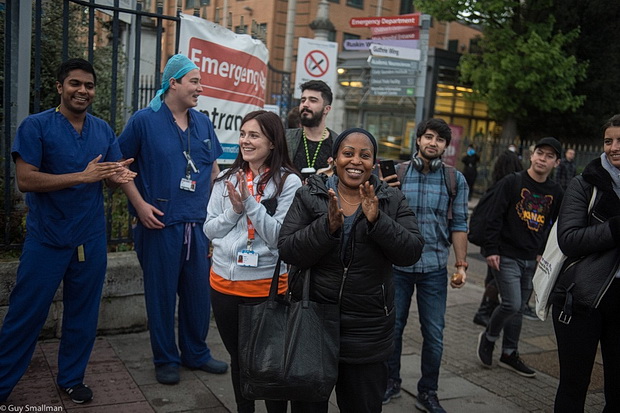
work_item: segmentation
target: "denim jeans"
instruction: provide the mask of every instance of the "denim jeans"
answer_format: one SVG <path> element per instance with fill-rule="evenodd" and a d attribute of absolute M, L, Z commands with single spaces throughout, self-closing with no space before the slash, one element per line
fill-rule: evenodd
<path fill-rule="evenodd" d="M 518 350 L 518 345 L 522 324 L 522 314 L 532 291 L 532 280 L 536 266 L 536 260 L 517 259 L 500 256 L 500 270 L 494 273 L 501 300 L 501 304 L 494 310 L 486 330 L 488 339 L 494 341 L 498 339 L 502 330 L 504 330 L 502 346 L 502 352 L 508 354 Z"/>
<path fill-rule="evenodd" d="M 437 391 L 439 374 L 443 349 L 443 332 L 445 324 L 445 317 L 448 279 L 446 268 L 437 271 L 425 273 L 409 273 L 393 269 L 393 276 L 395 291 L 395 309 L 396 313 L 395 334 L 395 347 L 394 352 L 388 361 L 389 378 L 401 383 L 400 372 L 400 363 L 402 348 L 402 338 L 404 329 L 406 325 L 413 294 L 417 285 L 417 292 L 416 297 L 423 341 L 421 360 L 422 376 L 418 383 L 418 392 Z"/>

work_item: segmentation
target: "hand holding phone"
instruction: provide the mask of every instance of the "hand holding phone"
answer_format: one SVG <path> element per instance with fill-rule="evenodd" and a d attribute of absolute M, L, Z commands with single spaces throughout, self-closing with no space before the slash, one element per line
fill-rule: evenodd
<path fill-rule="evenodd" d="M 398 180 L 396 174 L 395 165 L 393 160 L 382 160 L 379 164 L 382 177 L 387 183 L 397 182 Z M 393 178 L 389 177 L 393 176 Z"/>

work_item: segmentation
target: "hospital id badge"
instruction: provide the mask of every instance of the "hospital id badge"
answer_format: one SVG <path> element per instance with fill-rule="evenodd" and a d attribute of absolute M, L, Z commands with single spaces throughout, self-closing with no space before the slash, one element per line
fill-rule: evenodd
<path fill-rule="evenodd" d="M 184 178 L 182 178 L 180 182 L 180 189 L 192 192 L 195 192 L 196 183 L 197 182 L 190 179 Z"/>
<path fill-rule="evenodd" d="M 255 252 L 250 250 L 243 250 L 238 253 L 237 262 L 238 266 L 253 267 L 258 267 L 258 259 L 259 255 Z"/>

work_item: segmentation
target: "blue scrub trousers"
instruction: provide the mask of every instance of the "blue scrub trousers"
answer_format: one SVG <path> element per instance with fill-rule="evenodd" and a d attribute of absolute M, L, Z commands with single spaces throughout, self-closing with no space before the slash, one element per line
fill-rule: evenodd
<path fill-rule="evenodd" d="M 26 371 L 33 355 L 39 334 L 45 322 L 55 294 L 62 280 L 63 283 L 63 310 L 62 335 L 59 346 L 57 383 L 60 388 L 67 388 L 83 382 L 84 375 L 95 340 L 102 289 L 107 265 L 107 249 L 105 235 L 84 243 L 85 261 L 78 262 L 77 248 L 56 248 L 39 242 L 31 237 L 26 238 L 17 272 L 16 283 L 9 300 L 9 308 L 0 331 L 0 402 L 5 401 L 15 386 Z"/>
<path fill-rule="evenodd" d="M 167 226 L 163 229 L 151 230 L 138 223 L 134 230 L 135 249 L 143 271 L 146 305 L 154 365 L 181 364 L 191 368 L 199 368 L 212 358 L 206 342 L 210 318 L 210 287 L 209 280 L 210 260 L 208 256 L 208 240 L 203 232 L 201 224 L 195 223 L 186 224 L 182 223 Z M 178 349 L 175 340 L 175 314 L 177 294 L 179 298 L 178 309 Z M 190 226 L 188 233 L 189 241 L 189 261 L 187 258 L 188 246 L 185 242 L 186 225 Z"/>

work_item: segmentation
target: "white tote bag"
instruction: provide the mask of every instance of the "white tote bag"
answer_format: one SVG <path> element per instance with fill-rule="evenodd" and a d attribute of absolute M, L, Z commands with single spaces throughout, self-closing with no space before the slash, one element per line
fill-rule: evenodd
<path fill-rule="evenodd" d="M 567 257 L 563 254 L 558 244 L 557 235 L 557 229 L 558 219 L 552 227 L 547 240 L 546 246 L 533 278 L 533 284 L 536 302 L 536 313 L 539 318 L 544 321 L 546 319 L 550 305 L 548 300 L 563 264 Z M 592 208 L 597 194 L 597 189 L 594 185 L 591 199 L 588 208 L 588 215 Z"/>

